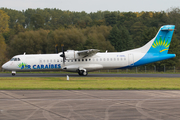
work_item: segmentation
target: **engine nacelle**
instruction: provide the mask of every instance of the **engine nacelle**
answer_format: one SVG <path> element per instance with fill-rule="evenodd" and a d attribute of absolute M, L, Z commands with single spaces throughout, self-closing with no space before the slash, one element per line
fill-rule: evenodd
<path fill-rule="evenodd" d="M 65 53 L 65 56 L 67 60 L 74 59 L 82 58 L 77 54 L 78 51 L 71 50 L 67 50 Z"/>

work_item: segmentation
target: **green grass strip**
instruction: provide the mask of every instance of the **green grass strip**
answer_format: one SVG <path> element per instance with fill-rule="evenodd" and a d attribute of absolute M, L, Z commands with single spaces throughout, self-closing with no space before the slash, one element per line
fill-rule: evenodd
<path fill-rule="evenodd" d="M 101 77 L 70 77 L 69 81 L 66 80 L 66 77 L 51 77 L 47 78 L 35 77 L 10 77 L 6 78 L 4 77 L 0 77 L 0 90 L 180 90 L 180 78 L 140 78 L 134 77 L 136 78 L 130 77 L 115 77 L 111 78 L 107 77 L 99 78 Z"/>

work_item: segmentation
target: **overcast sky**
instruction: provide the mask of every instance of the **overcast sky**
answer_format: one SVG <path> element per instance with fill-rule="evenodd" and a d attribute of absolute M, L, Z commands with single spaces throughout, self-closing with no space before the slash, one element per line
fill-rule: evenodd
<path fill-rule="evenodd" d="M 112 11 L 128 12 L 130 11 L 134 12 L 149 11 L 165 11 L 170 8 L 173 7 L 179 7 L 180 5 L 180 0 L 0 0 L 0 7 L 4 7 L 19 10 L 25 10 L 29 8 L 34 8 L 32 9 L 41 8 L 41 9 L 48 8 L 57 8 L 62 10 L 77 11 L 79 12 L 84 11 L 88 13 L 92 12 L 96 12 L 100 10 L 103 11 L 107 11 L 105 10 Z"/>

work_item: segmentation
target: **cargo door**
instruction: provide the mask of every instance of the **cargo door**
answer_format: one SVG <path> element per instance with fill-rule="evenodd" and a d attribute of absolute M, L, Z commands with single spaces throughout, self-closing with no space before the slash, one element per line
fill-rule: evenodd
<path fill-rule="evenodd" d="M 129 54 L 128 55 L 128 65 L 130 66 L 134 66 L 134 57 L 132 53 L 131 53 Z"/>

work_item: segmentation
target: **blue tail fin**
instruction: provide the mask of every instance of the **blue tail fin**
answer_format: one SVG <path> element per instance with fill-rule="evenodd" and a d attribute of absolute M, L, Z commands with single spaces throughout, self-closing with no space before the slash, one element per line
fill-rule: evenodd
<path fill-rule="evenodd" d="M 168 52 L 172 37 L 175 27 L 174 25 L 164 25 L 166 26 L 162 26 L 154 39 L 154 43 L 153 41 L 152 45 L 149 50 L 148 53 L 156 53 L 163 54 L 167 54 Z"/>
<path fill-rule="evenodd" d="M 174 25 L 164 25 L 166 26 L 162 26 L 155 37 L 156 38 L 154 38 L 145 45 L 139 49 L 136 50 L 140 50 L 141 53 L 144 53 L 144 57 L 143 55 L 138 61 L 134 63 L 134 66 L 137 66 L 150 63 L 163 60 L 175 57 L 177 55 L 173 54 L 167 54 L 168 52 L 172 37 L 175 27 Z"/>

